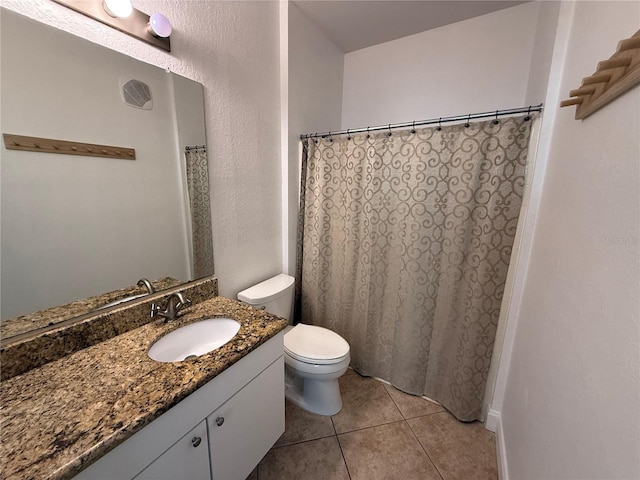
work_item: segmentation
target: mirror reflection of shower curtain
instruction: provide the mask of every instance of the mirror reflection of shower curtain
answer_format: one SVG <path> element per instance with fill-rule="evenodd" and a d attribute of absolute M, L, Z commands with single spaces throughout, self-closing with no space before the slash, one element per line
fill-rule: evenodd
<path fill-rule="evenodd" d="M 211 214 L 209 178 L 208 173 L 208 161 L 206 149 L 196 147 L 185 151 L 187 185 L 189 201 L 192 239 L 192 262 L 194 279 L 214 274 Z"/>
<path fill-rule="evenodd" d="M 352 367 L 363 375 L 381 377 L 407 393 L 427 396 L 440 402 L 460 420 L 471 421 L 480 417 L 500 308 L 525 184 L 525 165 L 531 122 L 520 117 L 475 123 L 442 127 L 441 131 L 430 128 L 376 134 L 303 141 L 303 186 L 299 226 L 298 273 L 301 295 L 296 304 L 297 320 L 326 327 L 342 335 L 351 345 Z"/>

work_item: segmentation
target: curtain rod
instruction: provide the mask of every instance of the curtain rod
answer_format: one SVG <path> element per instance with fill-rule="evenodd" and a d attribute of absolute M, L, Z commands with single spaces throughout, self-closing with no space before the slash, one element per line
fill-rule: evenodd
<path fill-rule="evenodd" d="M 300 135 L 300 139 L 315 138 L 324 138 L 339 135 L 378 131 L 412 127 L 434 124 L 456 122 L 465 120 L 468 121 L 474 119 L 496 117 L 524 113 L 528 115 L 535 112 L 541 112 L 544 104 L 540 103 L 539 105 L 487 112 L 436 118 L 432 119 L 417 121 L 361 128 L 310 134 L 304 134 Z"/>

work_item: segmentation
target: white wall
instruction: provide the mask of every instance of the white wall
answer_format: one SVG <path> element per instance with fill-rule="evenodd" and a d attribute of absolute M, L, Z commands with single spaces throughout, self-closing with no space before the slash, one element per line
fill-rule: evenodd
<path fill-rule="evenodd" d="M 638 300 L 640 293 L 640 89 L 635 88 L 583 121 L 574 120 L 574 107 L 558 110 L 557 103 L 547 106 L 547 114 L 554 108 L 555 122 L 548 156 L 544 186 L 509 365 L 500 365 L 509 370 L 501 410 L 501 434 L 503 438 L 503 479 L 640 479 L 640 310 Z M 560 24 L 569 35 L 565 59 L 553 68 L 552 79 L 559 75 L 562 81 L 548 86 L 563 93 L 563 98 L 594 70 L 597 62 L 610 56 L 621 38 L 631 36 L 638 28 L 640 4 L 636 2 L 576 2 L 568 22 Z"/>
<path fill-rule="evenodd" d="M 342 129 L 355 128 L 499 109 L 518 107 L 524 104 L 539 10 L 538 3 L 527 3 L 482 16 L 377 45 L 345 55 L 342 124 Z"/>
<path fill-rule="evenodd" d="M 308 20 L 294 3 L 290 2 L 288 9 L 288 122 L 287 134 L 288 148 L 287 198 L 288 210 L 286 217 L 288 224 L 288 240 L 285 251 L 288 261 L 287 272 L 293 274 L 295 270 L 296 230 L 300 181 L 299 177 L 300 145 L 299 135 L 307 133 L 340 129 L 342 102 L 343 64 L 344 54 L 312 23 Z"/>
<path fill-rule="evenodd" d="M 203 91 L 202 85 L 194 81 L 170 72 L 170 75 L 175 112 L 177 143 L 176 158 L 180 159 L 180 168 L 181 178 L 187 179 L 186 162 L 182 161 L 185 157 L 185 147 L 189 146 L 193 147 L 206 145 L 206 130 L 204 106 Z M 194 278 L 193 239 L 192 218 L 188 188 L 184 180 L 181 184 L 181 194 L 184 207 L 185 242 L 187 246 L 186 253 L 186 263 L 188 267 L 189 281 Z M 208 240 L 212 243 L 212 237 Z M 210 242 L 208 248 L 212 248 Z M 215 273 L 211 271 L 209 275 Z"/>
<path fill-rule="evenodd" d="M 169 276 L 188 281 L 187 252 L 176 141 L 174 108 L 169 75 L 162 69 L 145 64 L 11 12 L 7 10 L 2 16 L 2 132 L 24 135 L 135 148 L 136 161 L 2 150 L 2 318 L 8 318 L 134 284 L 141 277 L 157 278 Z M 120 97 L 121 84 L 133 78 L 149 84 L 153 100 L 153 109 L 143 110 L 127 106 Z"/>
<path fill-rule="evenodd" d="M 538 104 L 544 100 L 546 96 L 554 44 L 555 44 L 557 23 L 560 7 L 560 1 L 545 0 L 534 3 L 538 8 L 538 15 L 536 23 L 536 28 L 526 91 L 523 105 L 534 105 Z"/>
<path fill-rule="evenodd" d="M 174 27 L 171 54 L 157 49 L 50 1 L 1 0 L 3 6 L 149 63 L 160 66 L 203 84 L 212 187 L 213 225 L 215 267 L 222 295 L 235 296 L 236 292 L 256 281 L 282 270 L 280 185 L 279 100 L 278 2 L 273 1 L 244 2 L 152 0 L 137 0 L 134 6 L 147 13 L 159 10 L 170 19 Z"/>

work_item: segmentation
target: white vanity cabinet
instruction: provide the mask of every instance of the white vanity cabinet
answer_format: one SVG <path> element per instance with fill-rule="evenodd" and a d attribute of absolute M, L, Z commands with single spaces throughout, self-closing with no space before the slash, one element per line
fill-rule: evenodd
<path fill-rule="evenodd" d="M 135 478 L 135 480 L 165 480 L 188 479 L 205 479 L 210 478 L 210 464 L 207 440 L 207 426 L 206 421 L 202 421 L 139 474 Z"/>
<path fill-rule="evenodd" d="M 74 477 L 76 480 L 125 479 L 145 480 L 182 479 L 243 480 L 247 477 L 284 431 L 284 383 L 283 332 L 280 333 L 230 367 Z"/>
<path fill-rule="evenodd" d="M 209 445 L 213 480 L 245 479 L 284 431 L 282 413 L 284 385 L 284 366 L 279 362 L 275 362 L 206 419 L 209 433 Z M 265 451 L 265 444 L 270 446 Z"/>

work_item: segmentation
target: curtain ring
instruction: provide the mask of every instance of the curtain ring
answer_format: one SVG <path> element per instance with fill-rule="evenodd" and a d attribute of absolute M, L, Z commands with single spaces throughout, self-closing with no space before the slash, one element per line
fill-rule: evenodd
<path fill-rule="evenodd" d="M 442 130 L 441 121 L 441 116 L 438 121 L 438 124 L 437 131 L 441 131 Z"/>
<path fill-rule="evenodd" d="M 317 131 L 314 135 L 314 144 L 318 145 L 317 144 L 319 143 L 318 139 L 318 135 Z"/>
<path fill-rule="evenodd" d="M 472 114 L 469 114 L 467 120 L 467 121 L 464 125 L 465 128 L 468 128 L 470 125 L 469 121 L 470 119 L 470 115 Z"/>
<path fill-rule="evenodd" d="M 497 125 L 499 123 L 498 118 L 498 110 L 496 110 L 495 117 L 494 121 L 493 122 L 494 125 Z"/>
<path fill-rule="evenodd" d="M 388 130 L 389 130 L 387 134 L 390 137 L 392 134 L 390 124 L 388 126 Z"/>
<path fill-rule="evenodd" d="M 329 131 L 328 136 L 329 141 L 332 142 L 333 142 L 333 140 L 332 136 L 331 131 Z"/>
<path fill-rule="evenodd" d="M 351 140 L 351 138 L 350 133 L 348 128 L 347 131 L 347 139 L 350 140 Z"/>
<path fill-rule="evenodd" d="M 415 126 L 415 121 L 414 119 L 412 126 L 412 128 L 411 133 L 414 134 L 416 133 Z"/>
<path fill-rule="evenodd" d="M 529 121 L 531 117 L 530 118 L 530 114 L 532 106 L 530 105 L 528 108 L 527 114 L 524 119 L 524 121 Z"/>
<path fill-rule="evenodd" d="M 370 138 L 369 130 L 370 128 L 368 125 L 367 130 L 367 137 L 365 138 Z"/>

